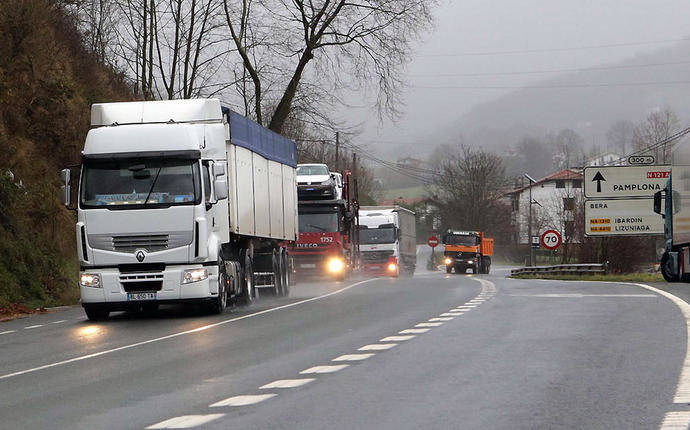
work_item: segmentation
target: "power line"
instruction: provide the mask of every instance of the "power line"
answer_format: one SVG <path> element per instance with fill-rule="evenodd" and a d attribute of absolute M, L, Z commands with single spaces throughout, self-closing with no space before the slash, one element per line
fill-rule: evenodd
<path fill-rule="evenodd" d="M 529 89 L 556 89 L 579 88 L 613 87 L 655 86 L 664 85 L 669 85 L 690 84 L 690 81 L 686 80 L 680 81 L 668 81 L 646 82 L 612 83 L 575 84 L 563 84 L 527 86 L 422 86 L 414 85 L 409 87 L 419 89 L 437 89 L 441 90 L 456 89 L 488 89 L 497 90 L 508 89 L 512 90 Z"/>
<path fill-rule="evenodd" d="M 419 57 L 453 57 L 476 56 L 504 55 L 517 54 L 556 52 L 596 49 L 624 47 L 640 46 L 660 44 L 680 42 L 690 41 L 690 38 L 681 38 L 679 39 L 671 39 L 651 41 L 607 44 L 595 45 L 588 45 L 576 47 L 544 48 L 517 50 L 488 51 L 484 52 L 449 53 L 443 54 L 420 54 Z"/>
<path fill-rule="evenodd" d="M 548 69 L 501 72 L 484 72 L 462 73 L 435 74 L 409 75 L 407 76 L 415 78 L 459 77 L 486 76 L 524 75 L 529 74 L 565 73 L 566 72 L 586 72 L 625 69 L 634 69 L 677 65 L 690 64 L 690 61 L 677 61 L 679 62 L 654 63 L 630 65 L 610 66 L 603 66 L 579 68 Z"/>

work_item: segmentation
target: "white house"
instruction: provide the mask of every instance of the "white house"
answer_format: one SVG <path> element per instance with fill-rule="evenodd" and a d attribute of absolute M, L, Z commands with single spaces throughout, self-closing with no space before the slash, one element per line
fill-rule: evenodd
<path fill-rule="evenodd" d="M 584 162 L 586 167 L 591 166 L 622 165 L 626 165 L 627 161 L 626 157 L 620 154 L 613 152 L 609 151 L 588 159 Z"/>
<path fill-rule="evenodd" d="M 532 235 L 539 235 L 549 229 L 554 229 L 560 232 L 564 241 L 568 240 L 571 243 L 579 242 L 577 233 L 576 218 L 583 216 L 578 211 L 582 208 L 583 192 L 583 176 L 580 171 L 573 169 L 564 169 L 524 186 L 517 188 L 506 193 L 506 197 L 510 197 L 511 207 L 511 219 L 515 229 L 515 243 L 529 244 L 528 227 L 530 189 L 532 196 Z"/>

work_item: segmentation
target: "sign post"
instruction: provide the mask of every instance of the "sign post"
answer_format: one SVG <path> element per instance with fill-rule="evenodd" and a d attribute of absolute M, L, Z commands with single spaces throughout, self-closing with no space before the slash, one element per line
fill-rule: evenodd
<path fill-rule="evenodd" d="M 436 265 L 435 255 L 434 250 L 435 252 L 435 247 L 439 245 L 439 240 L 436 236 L 432 235 L 427 239 L 427 243 L 431 248 L 431 253 L 430 257 L 432 265 Z"/>

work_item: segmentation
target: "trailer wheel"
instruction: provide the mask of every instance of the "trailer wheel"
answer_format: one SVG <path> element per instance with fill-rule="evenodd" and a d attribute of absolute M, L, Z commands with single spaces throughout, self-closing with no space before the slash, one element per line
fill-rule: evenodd
<path fill-rule="evenodd" d="M 446 273 L 449 274 L 452 272 L 452 266 L 448 265 L 446 267 Z"/>
<path fill-rule="evenodd" d="M 288 296 L 290 289 L 290 274 L 291 270 L 289 262 L 289 258 L 288 253 L 283 249 L 280 254 L 281 278 L 281 288 L 282 286 L 281 293 L 282 296 Z"/>
<path fill-rule="evenodd" d="M 94 321 L 100 321 L 105 320 L 109 317 L 110 311 L 102 307 L 95 305 L 84 305 L 84 310 L 86 315 L 89 320 Z"/>
<path fill-rule="evenodd" d="M 280 260 L 280 252 L 274 249 L 271 260 L 272 264 L 273 278 L 274 287 L 271 292 L 275 294 L 275 296 L 280 296 L 282 292 L 282 274 Z"/>
<path fill-rule="evenodd" d="M 255 288 L 254 275 L 252 260 L 246 250 L 243 250 L 242 253 L 244 262 L 242 281 L 242 292 L 241 296 L 245 304 L 251 304 L 253 300 L 257 298 L 257 289 Z"/>
<path fill-rule="evenodd" d="M 663 252 L 660 263 L 660 270 L 664 279 L 668 282 L 679 282 L 680 278 L 677 273 L 673 273 L 671 270 L 670 259 L 668 252 Z"/>

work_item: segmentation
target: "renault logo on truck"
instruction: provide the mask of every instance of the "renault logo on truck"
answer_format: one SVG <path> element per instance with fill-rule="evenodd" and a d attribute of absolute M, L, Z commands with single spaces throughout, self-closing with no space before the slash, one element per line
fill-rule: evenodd
<path fill-rule="evenodd" d="M 145 250 L 138 250 L 135 252 L 135 256 L 138 261 L 141 262 L 145 259 L 146 255 L 144 251 Z"/>

